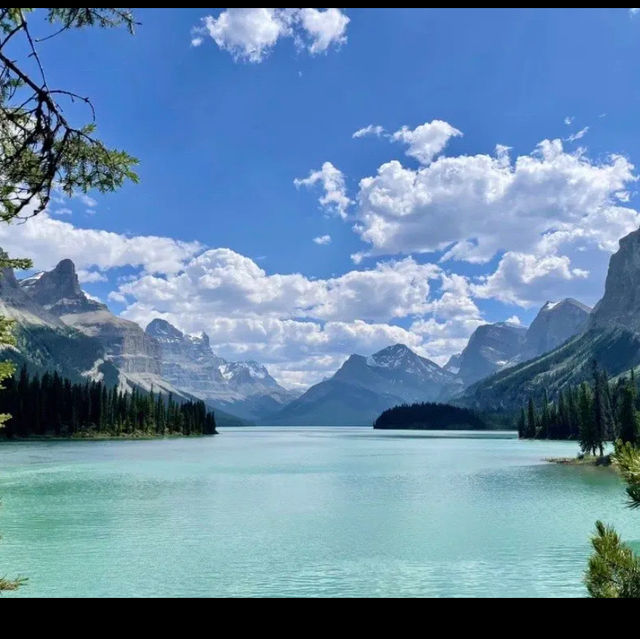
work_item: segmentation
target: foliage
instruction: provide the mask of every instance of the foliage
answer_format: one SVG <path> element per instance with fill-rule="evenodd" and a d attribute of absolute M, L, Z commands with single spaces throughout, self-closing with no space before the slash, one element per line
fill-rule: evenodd
<path fill-rule="evenodd" d="M 134 391 L 129 393 L 121 392 L 100 382 L 72 383 L 56 373 L 30 376 L 24 366 L 18 376 L 7 379 L 6 388 L 0 395 L 0 410 L 10 412 L 13 416 L 5 430 L 6 437 L 50 436 L 78 437 L 99 434 L 118 436 L 139 434 L 156 435 L 182 434 L 187 435 L 216 434 L 215 418 L 202 401 L 192 401 L 178 403 L 170 396 L 166 398 L 159 394 Z"/>
<path fill-rule="evenodd" d="M 596 525 L 596 532 L 591 541 L 594 551 L 589 560 L 585 582 L 590 596 L 596 598 L 640 598 L 640 560 L 627 545 L 623 543 L 613 528 L 597 520 Z"/>
<path fill-rule="evenodd" d="M 640 558 L 634 554 L 630 547 L 623 543 L 613 528 L 598 521 L 596 525 L 596 533 L 591 541 L 594 551 L 589 560 L 585 581 L 590 596 L 600 598 L 640 598 Z M 615 451 L 613 457 L 618 466 L 627 485 L 627 493 L 630 499 L 629 506 L 633 508 L 640 507 L 640 450 L 631 442 L 618 439 L 615 444 Z"/>
<path fill-rule="evenodd" d="M 633 368 L 628 377 L 622 376 L 614 382 L 609 381 L 605 371 L 600 369 L 596 363 L 592 362 L 591 385 L 586 380 L 577 386 L 568 385 L 559 389 L 555 401 L 550 401 L 544 390 L 539 414 L 533 396 L 529 397 L 526 410 L 527 418 L 524 433 L 519 437 L 547 439 L 578 439 L 582 452 L 602 456 L 605 442 L 620 439 L 624 442 L 640 443 L 640 413 L 638 409 L 638 395 Z M 522 410 L 516 424 L 521 434 Z"/>
<path fill-rule="evenodd" d="M 43 39 L 33 38 L 27 18 L 33 9 L 0 9 L 0 145 L 0 219 L 6 221 L 33 216 L 45 209 L 56 186 L 69 196 L 77 191 L 86 192 L 91 189 L 107 192 L 115 190 L 127 180 L 138 182 L 133 168 L 138 161 L 122 150 L 109 149 L 96 136 L 95 113 L 90 99 L 65 89 L 51 88 L 48 84 L 36 45 L 69 29 L 92 26 L 115 27 L 123 25 L 131 32 L 135 23 L 130 11 L 123 9 L 81 8 L 47 8 L 47 20 L 58 29 Z M 91 121 L 73 125 L 64 113 L 60 100 L 85 103 L 90 111 Z M 13 57 L 10 49 L 24 54 L 21 61 Z"/>
<path fill-rule="evenodd" d="M 464 428 L 475 429 L 486 429 L 487 425 L 476 413 L 468 409 L 456 407 L 448 404 L 432 403 L 417 403 L 410 405 L 404 404 L 384 411 L 375 421 L 374 428 L 381 429 L 389 428 L 442 429 Z"/>

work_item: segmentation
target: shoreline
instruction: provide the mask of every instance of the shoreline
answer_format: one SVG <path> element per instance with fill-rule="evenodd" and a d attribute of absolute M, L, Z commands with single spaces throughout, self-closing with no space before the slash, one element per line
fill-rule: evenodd
<path fill-rule="evenodd" d="M 544 458 L 545 462 L 563 465 L 574 466 L 584 466 L 605 468 L 614 470 L 618 472 L 617 464 L 611 459 L 611 453 L 602 457 L 587 455 L 571 457 Z"/>
<path fill-rule="evenodd" d="M 217 432 L 210 435 L 198 434 L 187 435 L 176 433 L 174 434 L 158 435 L 140 432 L 136 432 L 119 435 L 103 433 L 77 434 L 69 436 L 43 435 L 23 437 L 7 437 L 0 434 L 0 444 L 4 442 L 28 442 L 32 441 L 37 442 L 60 441 L 146 441 L 168 439 L 183 439 L 208 437 L 220 434 Z"/>

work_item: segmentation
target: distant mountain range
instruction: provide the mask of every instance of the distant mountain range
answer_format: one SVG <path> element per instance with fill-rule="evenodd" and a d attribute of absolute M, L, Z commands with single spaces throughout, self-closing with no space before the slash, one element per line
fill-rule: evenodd
<path fill-rule="evenodd" d="M 529 328 L 504 322 L 482 325 L 475 330 L 462 353 L 452 356 L 444 367 L 418 355 L 404 345 L 398 344 L 386 348 L 369 357 L 353 354 L 332 377 L 313 386 L 281 410 L 263 419 L 262 423 L 286 425 L 370 425 L 381 412 L 396 405 L 435 401 L 444 402 L 460 396 L 467 387 L 500 371 L 526 359 L 552 349 L 584 329 L 591 309 L 570 298 L 557 303 L 546 302 Z"/>
<path fill-rule="evenodd" d="M 215 355 L 211 347 L 208 336 L 204 333 L 199 336 L 186 335 L 169 323 L 160 319 L 155 319 L 147 327 L 145 332 L 148 338 L 159 344 L 160 350 L 159 356 L 162 376 L 176 386 L 202 399 L 215 408 L 226 410 L 245 419 L 254 420 L 276 411 L 300 394 L 281 387 L 265 367 L 254 361 L 229 362 Z"/>
<path fill-rule="evenodd" d="M 264 420 L 263 423 L 283 425 L 324 425 L 331 426 L 370 425 L 382 411 L 398 404 L 445 399 L 461 387 L 455 375 L 445 370 L 433 362 L 416 354 L 405 345 L 397 344 L 380 351 L 369 357 L 352 354 L 331 378 L 313 386 L 297 399 Z"/>
<path fill-rule="evenodd" d="M 614 376 L 640 363 L 640 229 L 621 240 L 619 251 L 611 258 L 604 297 L 593 310 L 573 298 L 544 304 L 529 328 L 506 322 L 478 326 L 462 352 L 451 357 L 444 368 L 399 343 L 368 356 L 352 354 L 330 378 L 312 386 L 301 395 L 283 388 L 258 362 L 230 362 L 216 355 L 206 334 L 188 335 L 162 319 L 154 319 L 144 330 L 135 323 L 113 315 L 105 305 L 87 295 L 80 287 L 73 263 L 64 259 L 55 269 L 18 281 L 9 268 L 0 277 L 0 313 L 18 320 L 18 347 L 5 349 L 8 357 L 38 369 L 54 369 L 72 379 L 103 379 L 126 390 L 135 387 L 187 398 L 199 397 L 216 410 L 220 424 L 254 423 L 280 425 L 370 425 L 382 411 L 402 403 L 449 401 L 483 410 L 510 411 L 545 387 L 552 396 L 562 385 L 584 380 L 593 357 Z"/>
<path fill-rule="evenodd" d="M 620 240 L 618 251 L 611 257 L 605 285 L 604 295 L 582 325 L 579 321 L 581 306 L 571 299 L 571 313 L 580 328 L 571 338 L 547 352 L 499 372 L 469 387 L 458 399 L 463 404 L 484 410 L 503 411 L 514 411 L 531 396 L 540 396 L 545 388 L 552 398 L 564 385 L 574 385 L 589 377 L 591 361 L 595 359 L 612 377 L 640 365 L 640 230 L 636 230 Z M 546 320 L 540 327 L 540 332 L 551 331 L 557 340 L 567 333 L 556 332 Z M 546 305 L 548 314 L 556 309 Z"/>
<path fill-rule="evenodd" d="M 222 425 L 243 425 L 261 413 L 276 410 L 296 395 L 278 385 L 265 368 L 254 362 L 228 362 L 214 355 L 206 337 L 186 336 L 165 321 L 156 320 L 150 324 L 146 332 L 136 323 L 116 316 L 103 303 L 90 297 L 80 286 L 73 261 L 63 259 L 52 271 L 39 273 L 18 282 L 12 269 L 5 269 L 0 278 L 0 314 L 17 320 L 17 347 L 7 347 L 3 356 L 38 371 L 53 370 L 74 381 L 90 379 L 102 380 L 123 390 L 139 389 L 173 395 L 177 400 L 199 398 L 215 409 L 218 423 Z M 228 406 L 238 410 L 232 414 L 224 409 Z"/>

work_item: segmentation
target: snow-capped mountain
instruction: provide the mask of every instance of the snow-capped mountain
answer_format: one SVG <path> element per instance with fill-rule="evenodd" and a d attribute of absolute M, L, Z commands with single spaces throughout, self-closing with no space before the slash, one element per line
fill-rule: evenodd
<path fill-rule="evenodd" d="M 156 340 L 160 345 L 160 357 L 163 376 L 177 386 L 203 399 L 215 407 L 221 407 L 241 417 L 249 419 L 258 419 L 281 408 L 285 404 L 298 394 L 285 389 L 277 383 L 265 367 L 253 361 L 237 362 L 229 362 L 214 354 L 208 337 L 204 332 L 199 336 L 185 334 L 165 320 L 155 319 L 146 327 L 146 334 Z"/>
<path fill-rule="evenodd" d="M 585 329 L 591 312 L 589 307 L 572 298 L 567 298 L 557 302 L 547 302 L 540 310 L 527 331 L 520 361 L 525 361 L 543 354 L 552 350 L 567 340 Z"/>
<path fill-rule="evenodd" d="M 266 423 L 285 425 L 370 425 L 380 412 L 397 404 L 439 400 L 452 394 L 460 387 L 455 376 L 428 359 L 419 356 L 405 345 L 396 344 L 367 357 L 352 354 L 331 378 L 313 386 L 300 397 L 272 416 Z"/>

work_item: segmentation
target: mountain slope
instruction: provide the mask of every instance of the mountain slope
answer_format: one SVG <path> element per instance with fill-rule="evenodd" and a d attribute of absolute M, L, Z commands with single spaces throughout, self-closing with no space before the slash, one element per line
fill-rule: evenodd
<path fill-rule="evenodd" d="M 506 365 L 521 353 L 523 347 L 527 328 L 504 322 L 482 325 L 477 328 L 471 336 L 467 345 L 457 360 L 458 374 L 465 387 L 492 374 Z"/>
<path fill-rule="evenodd" d="M 382 410 L 400 404 L 440 399 L 459 388 L 455 376 L 429 360 L 419 356 L 404 345 L 398 344 L 384 349 L 369 357 L 351 355 L 333 377 L 313 386 L 283 409 L 262 422 L 277 425 L 370 425 Z"/>
<path fill-rule="evenodd" d="M 256 362 L 229 362 L 215 355 L 211 348 L 208 336 L 204 333 L 198 336 L 184 334 L 165 320 L 155 319 L 146 328 L 146 333 L 160 344 L 161 375 L 175 385 L 204 400 L 210 405 L 233 413 L 245 419 L 254 420 L 274 412 L 299 395 L 281 387 L 265 368 Z"/>
<path fill-rule="evenodd" d="M 568 384 L 576 384 L 589 377 L 591 360 L 595 359 L 612 377 L 640 364 L 640 229 L 621 239 L 619 251 L 611 257 L 603 297 L 590 314 L 584 331 L 548 353 L 498 373 L 473 385 L 456 398 L 457 402 L 484 410 L 514 410 L 531 396 L 540 396 L 545 388 L 553 398 L 560 388 Z"/>
<path fill-rule="evenodd" d="M 559 302 L 547 302 L 541 309 L 527 331 L 520 360 L 524 361 L 537 357 L 554 349 L 575 335 L 583 331 L 587 326 L 591 311 L 589 307 L 572 298 L 567 298 Z"/>
<path fill-rule="evenodd" d="M 63 259 L 52 271 L 40 273 L 18 282 L 12 271 L 7 270 L 0 281 L 0 312 L 17 320 L 17 348 L 6 349 L 6 356 L 20 365 L 25 362 L 32 368 L 39 370 L 57 370 L 64 376 L 76 381 L 89 378 L 103 380 L 109 385 L 116 385 L 123 391 L 138 389 L 173 396 L 177 401 L 194 399 L 198 397 L 175 385 L 161 375 L 160 346 L 157 341 L 146 335 L 136 323 L 114 316 L 105 305 L 91 298 L 81 289 L 73 262 Z M 218 409 L 216 415 L 219 425 L 246 425 L 245 421 Z"/>
<path fill-rule="evenodd" d="M 16 347 L 2 347 L 2 357 L 12 361 L 19 366 L 25 364 L 34 372 L 41 372 L 47 370 L 56 371 L 75 382 L 85 379 L 104 379 L 112 381 L 117 378 L 117 370 L 105 361 L 104 349 L 98 340 L 90 338 L 68 326 L 57 317 L 34 301 L 20 286 L 12 269 L 3 269 L 0 275 L 0 314 L 15 320 Z"/>

